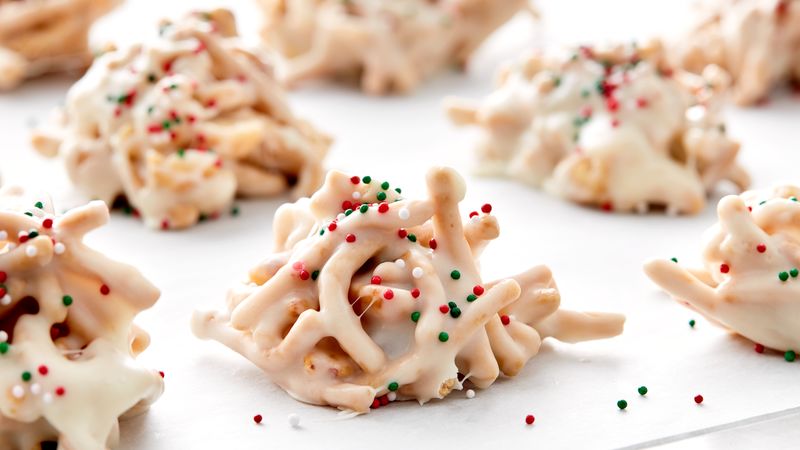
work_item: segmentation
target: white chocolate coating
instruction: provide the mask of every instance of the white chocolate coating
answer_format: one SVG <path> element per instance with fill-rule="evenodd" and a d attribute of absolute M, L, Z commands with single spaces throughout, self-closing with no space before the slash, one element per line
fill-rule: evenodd
<path fill-rule="evenodd" d="M 108 219 L 108 210 L 102 202 L 93 202 L 56 217 L 48 200 L 39 205 L 23 196 L 20 189 L 0 188 L 0 379 L 0 448 L 7 450 L 38 450 L 41 442 L 58 442 L 60 450 L 103 450 L 115 446 L 118 438 L 118 417 L 144 411 L 163 392 L 163 381 L 159 374 L 138 364 L 134 358 L 149 345 L 149 336 L 131 322 L 139 312 L 152 306 L 161 294 L 135 268 L 109 259 L 82 243 L 85 233 L 103 225 Z"/>
<path fill-rule="evenodd" d="M 720 201 L 718 208 L 719 223 L 706 232 L 702 269 L 686 269 L 671 261 L 654 260 L 645 264 L 645 271 L 652 280 L 686 306 L 699 312 L 712 321 L 766 347 L 782 351 L 800 351 L 800 287 L 797 269 L 800 265 L 800 206 L 796 199 L 800 196 L 800 186 L 784 185 L 771 189 L 748 191 L 739 196 L 727 196 Z"/>
<path fill-rule="evenodd" d="M 477 150 L 477 170 L 479 174 L 510 177 L 574 202 L 621 211 L 646 211 L 652 206 L 665 207 L 668 212 L 695 213 L 704 208 L 706 195 L 719 181 L 728 180 L 745 189 L 750 178 L 735 162 L 740 145 L 727 136 L 717 110 L 716 94 L 725 89 L 728 79 L 717 67 L 708 67 L 702 77 L 682 72 L 672 72 L 663 64 L 660 44 L 655 42 L 643 47 L 620 46 L 603 49 L 582 47 L 562 56 L 530 55 L 519 60 L 501 73 L 498 87 L 478 106 L 454 98 L 447 101 L 448 112 L 455 123 L 481 126 L 482 138 Z"/>
<path fill-rule="evenodd" d="M 360 77 L 362 90 L 372 94 L 411 91 L 425 78 L 451 65 L 464 66 L 472 53 L 491 34 L 521 10 L 530 9 L 528 0 L 260 0 L 265 11 L 266 23 L 264 36 L 269 45 L 277 49 L 289 59 L 284 79 L 291 84 L 314 78 L 348 76 Z"/>
<path fill-rule="evenodd" d="M 330 172 L 323 188 L 309 198 L 281 206 L 274 220 L 275 252 L 250 272 L 249 280 L 229 292 L 226 312 L 195 313 L 192 323 L 195 335 L 220 341 L 254 362 L 275 382 L 298 400 L 365 413 L 375 401 L 415 399 L 421 403 L 447 395 L 468 380 L 481 389 L 490 386 L 501 372 L 509 377 L 517 374 L 538 351 L 545 336 L 571 342 L 615 336 L 622 331 L 624 317 L 616 314 L 582 313 L 559 310 L 560 297 L 548 267 L 537 266 L 514 277 L 483 283 L 479 275 L 478 258 L 486 244 L 500 235 L 496 218 L 490 214 L 477 214 L 463 223 L 458 205 L 465 195 L 464 181 L 452 168 L 433 168 L 428 175 L 428 200 L 403 200 L 393 187 L 372 179 L 369 185 L 338 172 Z M 351 213 L 341 213 L 357 197 L 366 202 Z"/>
<path fill-rule="evenodd" d="M 65 111 L 59 113 L 53 128 L 39 131 L 34 137 L 34 145 L 45 155 L 63 155 L 70 178 L 87 196 L 111 203 L 122 193 L 150 227 L 179 228 L 191 226 L 203 216 L 211 216 L 229 207 L 235 196 L 263 196 L 276 195 L 290 189 L 294 196 L 310 195 L 322 182 L 324 174 L 322 162 L 331 141 L 307 123 L 293 116 L 271 70 L 261 55 L 246 50 L 238 39 L 232 14 L 226 10 L 195 13 L 176 23 L 165 21 L 160 26 L 160 36 L 152 42 L 110 52 L 98 58 L 84 77 L 69 90 Z"/>
<path fill-rule="evenodd" d="M 730 73 L 734 81 L 733 98 L 736 103 L 743 105 L 753 104 L 765 98 L 775 84 L 789 80 L 794 81 L 800 80 L 800 0 L 702 0 L 697 5 L 697 10 L 691 28 L 675 45 L 670 56 L 677 65 L 699 74 L 707 64 L 717 64 Z"/>
<path fill-rule="evenodd" d="M 0 0 L 0 90 L 13 88 L 26 79 L 55 71 L 84 68 L 91 63 L 91 55 L 88 48 L 88 34 L 92 24 L 96 19 L 118 4 L 119 0 Z"/>

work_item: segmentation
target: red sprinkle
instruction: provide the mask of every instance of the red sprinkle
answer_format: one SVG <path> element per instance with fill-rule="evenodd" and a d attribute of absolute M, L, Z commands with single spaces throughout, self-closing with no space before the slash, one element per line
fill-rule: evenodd
<path fill-rule="evenodd" d="M 55 389 L 55 393 L 57 396 L 61 396 L 65 395 L 66 392 L 64 387 L 63 387 L 60 386 Z"/>
<path fill-rule="evenodd" d="M 43 365 L 38 366 L 38 370 L 39 374 L 43 375 L 43 376 L 47 375 L 49 371 L 47 366 Z"/>
<path fill-rule="evenodd" d="M 331 232 L 335 231 L 337 228 L 337 224 L 334 222 L 333 222 L 329 224 L 328 229 Z"/>
<path fill-rule="evenodd" d="M 53 224 L 53 220 L 49 218 L 47 218 L 42 222 L 42 226 L 46 229 L 48 229 L 52 228 Z"/>
<path fill-rule="evenodd" d="M 763 353 L 765 350 L 765 348 L 762 344 L 756 343 L 754 349 L 757 353 Z"/>
<path fill-rule="evenodd" d="M 473 294 L 477 295 L 478 296 L 482 295 L 485 291 L 484 287 L 480 285 L 477 285 L 473 287 Z"/>
<path fill-rule="evenodd" d="M 7 294 L 7 290 L 4 288 L 0 287 L 0 297 L 2 297 L 6 295 Z"/>
<path fill-rule="evenodd" d="M 726 264 L 721 264 L 720 268 L 720 272 L 723 273 L 728 273 L 730 269 L 728 265 Z"/>
<path fill-rule="evenodd" d="M 254 416 L 253 419 L 256 424 L 260 424 L 262 422 L 263 418 L 260 414 Z"/>
<path fill-rule="evenodd" d="M 429 248 L 433 250 L 435 250 L 438 246 L 438 244 L 436 240 L 434 239 L 430 239 L 429 242 Z"/>
<path fill-rule="evenodd" d="M 704 399 L 702 395 L 698 395 L 694 397 L 694 400 L 696 404 L 700 404 L 702 403 Z"/>
<path fill-rule="evenodd" d="M 100 288 L 100 293 L 103 295 L 107 295 L 110 293 L 110 289 L 107 285 L 103 284 Z"/>
<path fill-rule="evenodd" d="M 389 401 L 388 396 L 384 395 L 379 398 L 381 406 L 385 406 L 389 404 Z"/>
<path fill-rule="evenodd" d="M 446 314 L 448 313 L 450 309 L 448 305 L 442 305 L 439 307 L 439 311 L 444 314 Z"/>
<path fill-rule="evenodd" d="M 371 280 L 371 284 L 381 285 L 382 279 L 380 276 L 374 275 L 376 276 L 372 276 Z"/>
<path fill-rule="evenodd" d="M 491 204 L 487 204 L 489 203 L 482 205 L 481 210 L 483 213 L 488 214 L 492 212 L 492 208 Z"/>
<path fill-rule="evenodd" d="M 360 183 L 360 178 L 357 176 L 352 176 L 350 179 L 351 183 L 355 185 L 356 185 Z"/>
<path fill-rule="evenodd" d="M 381 406 L 380 402 L 381 401 L 376 398 L 373 401 L 372 406 L 371 404 L 372 409 L 377 409 Z"/>
<path fill-rule="evenodd" d="M 762 243 L 759 243 L 756 248 L 759 253 L 764 253 L 766 250 L 766 245 Z"/>
<path fill-rule="evenodd" d="M 378 208 L 378 212 L 381 213 L 386 213 L 389 209 L 389 205 L 385 203 L 381 203 Z"/>
<path fill-rule="evenodd" d="M 162 379 L 165 378 L 165 373 L 162 371 L 160 371 L 158 372 L 160 376 Z"/>
<path fill-rule="evenodd" d="M 641 97 L 637 99 L 637 107 L 640 108 L 645 108 L 648 106 L 649 102 L 645 98 Z"/>
<path fill-rule="evenodd" d="M 294 270 L 301 270 L 304 266 L 302 262 L 300 261 L 295 261 L 292 266 Z"/>
<path fill-rule="evenodd" d="M 2 283 L 6 281 L 7 279 L 7 273 L 3 271 L 0 271 L 0 283 Z"/>
<path fill-rule="evenodd" d="M 169 228 L 169 223 L 166 219 L 161 222 L 161 229 L 164 230 L 168 230 Z"/>
<path fill-rule="evenodd" d="M 535 419 L 535 417 L 534 416 L 529 414 L 525 418 L 525 422 L 527 425 L 531 425 L 534 423 Z"/>
<path fill-rule="evenodd" d="M 477 211 L 473 211 L 469 213 L 469 218 L 471 218 L 479 215 Z"/>
<path fill-rule="evenodd" d="M 24 243 L 28 241 L 29 240 L 29 236 L 27 235 L 23 235 L 19 237 L 19 241 L 20 243 Z"/>
<path fill-rule="evenodd" d="M 601 205 L 601 209 L 604 211 L 608 211 L 606 212 L 612 211 L 613 207 L 613 204 L 610 202 L 606 202 Z"/>
<path fill-rule="evenodd" d="M 310 277 L 310 273 L 306 270 L 304 269 L 300 271 L 299 276 L 301 280 L 308 280 Z"/>
<path fill-rule="evenodd" d="M 342 204 L 342 210 L 344 210 L 353 209 L 353 205 L 351 201 L 345 200 Z"/>
<path fill-rule="evenodd" d="M 389 300 L 393 299 L 394 298 L 394 294 L 392 290 L 391 289 L 387 289 L 383 294 L 384 299 Z"/>
<path fill-rule="evenodd" d="M 609 111 L 614 112 L 618 110 L 619 104 L 617 100 L 613 97 L 609 96 L 606 101 L 606 105 Z"/>
<path fill-rule="evenodd" d="M 398 237 L 402 239 L 406 238 L 408 235 L 407 231 L 403 228 L 400 228 L 398 231 Z"/>
<path fill-rule="evenodd" d="M 501 315 L 500 318 L 503 325 L 506 326 L 510 324 L 510 320 L 509 316 L 505 315 Z"/>
<path fill-rule="evenodd" d="M 420 290 L 417 288 L 413 288 L 411 291 L 411 296 L 416 299 L 417 298 L 420 296 Z"/>
<path fill-rule="evenodd" d="M 345 240 L 346 238 L 346 242 L 350 243 L 354 243 L 356 240 L 356 236 L 353 234 L 347 234 Z"/>

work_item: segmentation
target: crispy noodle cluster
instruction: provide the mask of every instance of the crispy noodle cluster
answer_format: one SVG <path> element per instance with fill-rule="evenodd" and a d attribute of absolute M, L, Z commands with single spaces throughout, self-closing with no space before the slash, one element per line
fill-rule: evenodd
<path fill-rule="evenodd" d="M 268 43 L 288 58 L 285 80 L 292 84 L 308 79 L 335 76 L 351 76 L 360 77 L 362 89 L 368 93 L 381 94 L 391 91 L 407 92 L 412 90 L 425 78 L 450 65 L 464 66 L 475 49 L 496 30 L 521 10 L 531 9 L 527 0 L 260 0 L 265 11 L 266 25 L 263 35 Z"/>
<path fill-rule="evenodd" d="M 194 13 L 177 22 L 162 21 L 159 36 L 153 42 L 107 53 L 96 60 L 85 77 L 69 90 L 65 110 L 58 113 L 53 128 L 41 130 L 34 137 L 34 145 L 45 155 L 63 154 L 71 180 L 89 196 L 110 203 L 123 194 L 150 227 L 173 228 L 188 227 L 204 217 L 213 216 L 229 206 L 235 196 L 269 196 L 291 189 L 295 196 L 310 195 L 324 179 L 322 160 L 331 141 L 307 123 L 293 116 L 269 66 L 256 54 L 245 49 L 238 39 L 233 16 L 227 9 Z"/>
<path fill-rule="evenodd" d="M 703 0 L 697 4 L 697 11 L 690 30 L 677 42 L 671 56 L 677 65 L 698 73 L 708 64 L 717 64 L 729 72 L 734 79 L 733 96 L 736 103 L 743 105 L 752 104 L 764 99 L 775 84 L 785 81 L 800 81 L 800 0 Z"/>
<path fill-rule="evenodd" d="M 686 269 L 672 261 L 655 260 L 646 264 L 645 271 L 652 280 L 686 306 L 697 311 L 713 322 L 731 330 L 761 345 L 780 351 L 800 351 L 800 281 L 797 276 L 800 265 L 800 187 L 784 185 L 769 189 L 748 191 L 739 196 L 726 196 L 718 205 L 719 223 L 706 232 L 702 269 Z"/>
<path fill-rule="evenodd" d="M 26 79 L 54 71 L 83 68 L 91 63 L 91 54 L 88 48 L 88 33 L 94 21 L 116 5 L 121 0 L 0 0 L 0 89 L 11 89 Z"/>
<path fill-rule="evenodd" d="M 130 266 L 113 261 L 86 246 L 82 241 L 86 233 L 103 225 L 108 219 L 108 208 L 101 202 L 93 202 L 56 217 L 48 200 L 35 202 L 24 197 L 19 189 L 5 188 L 0 191 L 0 393 L 0 448 L 7 450 L 30 450 L 53 444 L 64 450 L 103 450 L 116 445 L 118 438 L 118 417 L 142 412 L 163 393 L 163 381 L 157 372 L 143 368 L 134 358 L 149 345 L 149 336 L 131 322 L 139 312 L 153 306 L 160 292 Z"/>
<path fill-rule="evenodd" d="M 749 177 L 736 162 L 739 144 L 726 135 L 725 127 L 718 115 L 718 94 L 728 85 L 728 77 L 716 66 L 708 66 L 701 76 L 671 70 L 664 62 L 660 43 L 653 42 L 643 46 L 616 46 L 603 49 L 581 47 L 561 56 L 534 54 L 522 58 L 501 72 L 497 88 L 480 104 L 453 99 L 448 100 L 448 113 L 457 124 L 477 125 L 481 128 L 482 140 L 477 149 L 478 170 L 481 174 L 511 177 L 571 201 L 617 211 L 647 211 L 651 206 L 664 207 L 669 213 L 696 213 L 704 207 L 707 193 L 721 180 L 730 180 L 741 188 L 748 186 Z"/>
<path fill-rule="evenodd" d="M 560 296 L 548 268 L 540 266 L 510 278 L 484 283 L 480 278 L 477 258 L 489 241 L 499 236 L 498 224 L 488 204 L 463 223 L 458 205 L 465 195 L 464 181 L 452 168 L 433 168 L 428 175 L 428 200 L 404 200 L 388 183 L 331 172 L 322 188 L 311 197 L 280 207 L 274 220 L 275 253 L 250 271 L 249 280 L 230 291 L 225 312 L 195 313 L 192 330 L 200 337 L 218 340 L 257 364 L 270 378 L 298 400 L 363 413 L 388 401 L 417 399 L 420 403 L 444 397 L 468 380 L 482 389 L 490 386 L 500 374 L 517 375 L 529 359 L 536 355 L 545 336 L 568 342 L 610 337 L 621 333 L 625 317 L 616 314 L 582 313 L 559 310 Z"/>

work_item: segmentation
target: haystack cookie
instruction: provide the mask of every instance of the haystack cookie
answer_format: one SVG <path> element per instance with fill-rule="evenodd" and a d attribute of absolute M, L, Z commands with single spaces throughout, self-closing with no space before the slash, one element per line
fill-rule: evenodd
<path fill-rule="evenodd" d="M 25 79 L 56 71 L 83 68 L 91 63 L 91 55 L 88 48 L 88 34 L 92 24 L 96 19 L 114 7 L 121 0 L 0 0 L 0 89 L 9 89 L 15 87 Z"/>
<path fill-rule="evenodd" d="M 528 0 L 260 0 L 265 11 L 266 23 L 264 36 L 269 45 L 276 48 L 289 59 L 285 77 L 287 83 L 294 84 L 307 79 L 337 76 L 354 76 L 360 79 L 362 90 L 372 94 L 382 94 L 392 91 L 407 92 L 412 90 L 427 77 L 450 65 L 465 65 L 469 57 L 484 40 L 519 11 L 530 8 Z"/>
<path fill-rule="evenodd" d="M 489 204 L 463 218 L 458 207 L 465 194 L 464 180 L 450 168 L 434 168 L 427 175 L 429 199 L 409 200 L 402 198 L 399 189 L 385 181 L 330 172 L 323 188 L 311 197 L 280 207 L 274 220 L 275 252 L 250 271 L 249 279 L 229 292 L 226 312 L 195 313 L 192 324 L 197 336 L 218 340 L 256 363 L 270 378 L 298 400 L 362 413 L 395 400 L 416 400 L 423 403 L 461 389 L 467 380 L 481 389 L 490 386 L 500 374 L 517 375 L 529 359 L 536 355 L 545 336 L 568 342 L 611 337 L 622 332 L 624 317 L 616 314 L 582 313 L 559 310 L 560 296 L 547 266 L 537 266 L 513 277 L 487 282 L 481 280 L 477 260 L 485 246 L 499 235 L 498 223 Z"/>
<path fill-rule="evenodd" d="M 150 227 L 179 228 L 191 226 L 203 217 L 212 216 L 229 207 L 235 195 L 253 197 L 274 195 L 290 190 L 295 197 L 311 194 L 320 186 L 324 177 L 322 162 L 330 143 L 329 138 L 292 114 L 268 64 L 259 55 L 244 48 L 237 37 L 234 18 L 228 10 L 194 13 L 177 22 L 163 21 L 160 26 L 158 38 L 152 42 L 110 52 L 98 58 L 83 79 L 70 89 L 64 110 L 59 112 L 53 126 L 35 133 L 34 144 L 46 156 L 63 155 L 71 179 L 88 196 L 111 203 L 123 194 Z"/>
<path fill-rule="evenodd" d="M 729 78 L 718 67 L 708 66 L 701 77 L 671 69 L 663 63 L 661 44 L 654 42 L 644 46 L 621 46 L 599 49 L 584 46 L 556 58 L 537 54 L 522 58 L 501 73 L 497 89 L 477 106 L 461 100 L 448 99 L 447 109 L 454 123 L 480 126 L 483 136 L 477 150 L 477 169 L 480 174 L 511 177 L 571 201 L 621 212 L 635 211 L 644 212 L 653 206 L 664 207 L 669 213 L 696 213 L 704 207 L 707 193 L 720 181 L 728 180 L 745 189 L 749 182 L 748 174 L 735 162 L 740 145 L 728 136 L 723 122 L 718 115 L 718 94 L 726 88 Z"/>
<path fill-rule="evenodd" d="M 704 0 L 698 3 L 694 22 L 689 30 L 675 45 L 671 57 L 677 65 L 698 73 L 708 64 L 717 64 L 729 72 L 734 79 L 733 96 L 736 103 L 743 105 L 753 104 L 765 98 L 775 84 L 786 81 L 800 81 L 800 0 Z"/>
<path fill-rule="evenodd" d="M 109 259 L 83 244 L 85 233 L 106 224 L 109 209 L 101 202 L 93 202 L 56 217 L 49 201 L 27 199 L 19 188 L 0 189 L 0 392 L 0 448 L 7 450 L 29 450 L 55 443 L 62 449 L 101 450 L 116 446 L 118 438 L 118 417 L 143 411 L 162 394 L 163 381 L 159 373 L 143 368 L 134 358 L 149 345 L 149 335 L 132 323 L 135 316 L 155 303 L 160 293 L 136 269 Z"/>
<path fill-rule="evenodd" d="M 729 196 L 722 199 L 718 206 L 719 223 L 706 232 L 702 269 L 685 269 L 674 261 L 664 260 L 651 261 L 645 265 L 645 271 L 652 280 L 686 306 L 699 312 L 712 321 L 766 347 L 785 352 L 800 352 L 800 281 L 797 277 L 800 260 L 798 226 L 800 215 L 800 187 L 784 185 L 772 189 L 749 191 L 739 196 Z"/>

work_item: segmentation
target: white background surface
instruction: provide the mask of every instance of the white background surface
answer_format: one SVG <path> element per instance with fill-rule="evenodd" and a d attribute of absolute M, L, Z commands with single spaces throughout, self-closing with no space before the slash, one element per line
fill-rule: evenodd
<path fill-rule="evenodd" d="M 122 423 L 122 450 L 332 448 L 607 448 L 651 445 L 672 441 L 674 447 L 793 447 L 797 442 L 800 419 L 800 363 L 787 364 L 779 354 L 755 354 L 750 343 L 729 335 L 672 302 L 643 276 L 640 263 L 650 257 L 679 257 L 682 263 L 699 263 L 701 232 L 716 220 L 712 206 L 697 217 L 612 215 L 574 206 L 508 181 L 469 178 L 464 213 L 490 201 L 501 224 L 502 236 L 491 244 L 482 260 L 486 279 L 509 275 L 541 262 L 550 265 L 561 288 L 564 306 L 571 309 L 619 311 L 629 315 L 625 333 L 616 339 L 573 345 L 550 342 L 517 378 L 501 380 L 469 401 L 461 392 L 423 406 L 400 402 L 358 418 L 342 420 L 333 409 L 299 404 L 269 382 L 252 364 L 217 343 L 196 340 L 189 331 L 189 315 L 195 308 L 222 308 L 225 290 L 271 249 L 271 216 L 283 199 L 242 203 L 242 215 L 200 225 L 188 231 L 164 233 L 147 230 L 133 219 L 116 213 L 110 225 L 88 237 L 91 245 L 120 260 L 133 264 L 163 290 L 161 301 L 137 321 L 152 334 L 153 344 L 141 360 L 166 374 L 167 391 L 148 414 Z M 611 39 L 628 40 L 677 30 L 686 19 L 685 1 L 540 0 L 544 22 L 536 25 L 527 17 L 517 17 L 477 54 L 469 73 L 439 76 L 409 97 L 369 98 L 348 87 L 317 85 L 290 94 L 295 111 L 337 138 L 329 159 L 329 166 L 392 181 L 409 196 L 424 195 L 423 176 L 428 165 L 449 164 L 468 176 L 474 131 L 454 129 L 441 112 L 441 97 L 453 94 L 476 98 L 488 93 L 496 66 L 526 47 Z M 66 207 L 76 200 L 58 162 L 35 156 L 27 141 L 31 124 L 43 120 L 50 108 L 60 103 L 72 79 L 60 77 L 35 81 L 14 92 L 0 95 L 0 170 L 6 183 L 22 184 L 31 190 L 52 192 Z M 742 162 L 751 169 L 756 188 L 799 178 L 800 98 L 783 91 L 764 107 L 728 110 L 730 133 L 743 141 Z M 128 0 L 128 4 L 104 20 L 93 35 L 96 43 L 111 39 L 128 41 L 153 32 L 155 19 L 195 7 L 228 4 L 239 13 L 241 31 L 253 40 L 260 21 L 252 2 Z M 285 419 L 290 412 L 300 414 L 302 427 L 292 430 Z M 628 399 L 627 412 L 617 410 L 617 399 Z M 641 399 L 635 389 L 644 384 L 651 390 Z M 535 414 L 535 426 L 524 425 L 525 414 Z M 261 426 L 252 423 L 254 413 L 265 416 Z M 706 397 L 701 407 L 692 402 L 697 393 Z M 696 329 L 689 329 L 688 319 L 697 318 Z"/>

